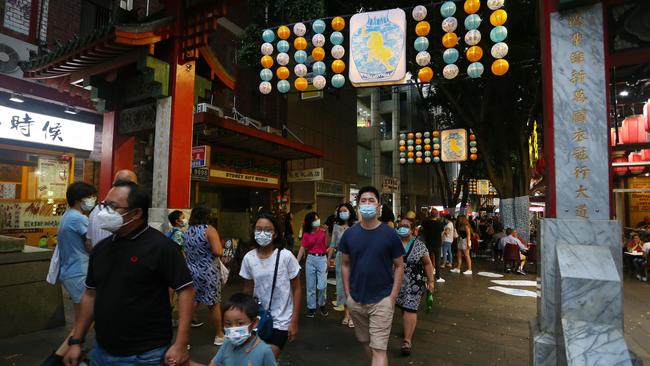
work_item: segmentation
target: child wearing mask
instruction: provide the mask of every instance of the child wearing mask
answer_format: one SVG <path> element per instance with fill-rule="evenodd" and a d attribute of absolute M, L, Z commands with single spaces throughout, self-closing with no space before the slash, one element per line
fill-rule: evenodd
<path fill-rule="evenodd" d="M 188 221 L 183 212 L 179 210 L 173 210 L 168 216 L 169 221 L 172 228 L 166 234 L 166 236 L 176 243 L 182 249 L 184 245 L 184 233 L 182 229 L 188 226 Z"/>

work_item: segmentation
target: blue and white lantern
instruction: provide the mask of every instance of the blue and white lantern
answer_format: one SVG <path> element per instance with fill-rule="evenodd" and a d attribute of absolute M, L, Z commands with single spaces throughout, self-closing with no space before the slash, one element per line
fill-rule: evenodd
<path fill-rule="evenodd" d="M 323 89 L 326 85 L 326 79 L 325 77 L 321 75 L 317 75 L 312 79 L 312 83 L 315 88 L 319 90 Z"/>
<path fill-rule="evenodd" d="M 456 11 L 456 6 L 454 2 L 452 1 L 447 1 L 441 5 L 440 12 L 441 16 L 445 18 L 450 17 L 454 15 Z"/>
<path fill-rule="evenodd" d="M 424 67 L 430 64 L 431 60 L 431 55 L 426 51 L 420 51 L 416 56 L 416 62 L 420 67 Z"/>
<path fill-rule="evenodd" d="M 333 86 L 336 88 L 341 88 L 345 83 L 345 77 L 341 74 L 337 74 L 332 77 L 331 82 L 332 86 Z"/>
<path fill-rule="evenodd" d="M 444 78 L 449 80 L 453 79 L 457 77 L 459 73 L 459 69 L 457 65 L 455 64 L 448 64 L 450 65 L 446 65 L 443 69 L 443 76 Z"/>
<path fill-rule="evenodd" d="M 499 43 L 494 44 L 491 49 L 491 54 L 493 58 L 498 59 L 504 58 L 508 53 L 509 52 L 509 48 L 507 44 L 503 42 L 499 42 Z"/>
<path fill-rule="evenodd" d="M 260 79 L 264 81 L 270 81 L 273 77 L 273 73 L 270 69 L 266 68 L 260 71 Z"/>
<path fill-rule="evenodd" d="M 273 42 L 273 41 L 275 38 L 275 34 L 272 30 L 268 29 L 267 29 L 263 31 L 262 36 L 263 40 L 268 43 Z"/>
<path fill-rule="evenodd" d="M 443 56 L 443 61 L 447 64 L 452 64 L 458 61 L 459 57 L 459 53 L 457 49 L 453 48 L 449 48 L 444 51 Z"/>
<path fill-rule="evenodd" d="M 425 51 L 427 50 L 429 46 L 429 42 L 427 38 L 428 37 L 424 37 L 420 36 L 422 37 L 417 37 L 415 41 L 414 42 L 414 46 L 415 48 L 418 52 Z"/>
<path fill-rule="evenodd" d="M 290 49 L 290 46 L 287 40 L 282 40 L 277 43 L 277 48 L 278 52 L 285 53 Z"/>
<path fill-rule="evenodd" d="M 484 67 L 482 63 L 478 62 L 474 62 L 469 65 L 467 71 L 469 77 L 472 78 L 477 78 L 481 77 L 484 71 Z"/>
<path fill-rule="evenodd" d="M 495 43 L 503 42 L 507 37 L 508 35 L 508 31 L 506 27 L 502 26 L 496 26 L 498 27 L 493 28 L 490 33 L 490 39 Z"/>
<path fill-rule="evenodd" d="M 297 63 L 301 64 L 306 62 L 308 56 L 306 52 L 303 50 L 299 50 L 294 53 L 294 59 Z"/>
<path fill-rule="evenodd" d="M 413 19 L 419 22 L 425 19 L 427 15 L 427 9 L 425 6 L 419 5 L 413 8 L 412 15 Z"/>
<path fill-rule="evenodd" d="M 277 84 L 277 88 L 280 93 L 287 93 L 290 89 L 290 83 L 286 80 L 280 80 Z"/>
<path fill-rule="evenodd" d="M 326 28 L 326 25 L 324 21 L 319 19 L 315 21 L 314 21 L 312 25 L 312 28 L 315 33 L 319 34 L 324 32 Z"/>
<path fill-rule="evenodd" d="M 321 61 L 316 61 L 312 66 L 312 70 L 315 75 L 324 75 L 326 71 L 326 67 L 325 63 Z"/>
<path fill-rule="evenodd" d="M 290 59 L 289 55 L 286 53 L 280 53 L 276 56 L 276 60 L 279 65 L 284 66 L 285 66 L 289 63 Z"/>
<path fill-rule="evenodd" d="M 335 45 L 340 45 L 343 43 L 344 39 L 343 33 L 336 31 L 330 35 L 330 42 Z"/>
<path fill-rule="evenodd" d="M 332 47 L 331 52 L 332 57 L 336 59 L 341 59 L 345 54 L 345 50 L 343 46 L 341 45 L 336 45 Z"/>
<path fill-rule="evenodd" d="M 259 84 L 259 90 L 262 94 L 266 94 L 265 95 L 270 93 L 272 89 L 272 87 L 271 83 L 267 81 L 264 81 Z"/>
<path fill-rule="evenodd" d="M 482 20 L 480 16 L 477 14 L 472 14 L 468 16 L 467 16 L 464 22 L 465 28 L 468 30 L 478 29 L 481 24 Z"/>
<path fill-rule="evenodd" d="M 478 44 L 481 40 L 482 37 L 480 31 L 476 29 L 475 29 L 468 31 L 465 35 L 464 40 L 465 38 L 465 43 L 470 46 L 474 46 Z"/>

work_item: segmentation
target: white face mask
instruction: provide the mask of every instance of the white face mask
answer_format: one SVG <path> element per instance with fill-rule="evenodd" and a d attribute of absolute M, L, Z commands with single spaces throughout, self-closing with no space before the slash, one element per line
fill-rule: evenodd
<path fill-rule="evenodd" d="M 251 324 L 247 325 L 232 327 L 228 327 L 224 328 L 225 338 L 231 343 L 235 346 L 239 346 L 246 342 L 247 339 L 251 336 L 251 332 L 249 328 Z"/>
<path fill-rule="evenodd" d="M 131 223 L 134 219 L 128 220 L 130 221 L 124 223 L 123 216 L 127 214 L 132 211 L 121 214 L 113 210 L 105 208 L 102 208 L 97 215 L 97 219 L 101 228 L 112 233 L 116 232 L 122 227 Z"/>
<path fill-rule="evenodd" d="M 182 219 L 181 227 L 185 227 L 188 226 L 189 221 L 187 220 L 189 219 L 184 219 L 183 221 Z"/>
<path fill-rule="evenodd" d="M 320 227 L 321 223 L 320 219 L 316 220 L 312 222 L 312 227 L 316 228 L 319 227 Z"/>
<path fill-rule="evenodd" d="M 96 197 L 87 197 L 83 199 L 82 198 L 81 208 L 83 211 L 90 212 L 94 207 L 96 203 Z"/>
<path fill-rule="evenodd" d="M 255 240 L 260 246 L 264 247 L 270 244 L 273 240 L 273 233 L 262 231 L 255 231 L 254 234 Z"/>

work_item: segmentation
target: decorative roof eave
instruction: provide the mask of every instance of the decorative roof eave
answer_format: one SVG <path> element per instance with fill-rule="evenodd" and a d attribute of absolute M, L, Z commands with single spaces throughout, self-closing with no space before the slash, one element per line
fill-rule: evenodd
<path fill-rule="evenodd" d="M 50 79 L 64 77 L 110 61 L 115 58 L 135 50 L 171 38 L 173 31 L 173 17 L 168 17 L 163 19 L 138 25 L 121 25 L 105 27 L 82 39 L 75 39 L 62 46 L 52 53 L 34 58 L 29 61 L 21 63 L 25 78 L 32 79 Z"/>
<path fill-rule="evenodd" d="M 204 59 L 209 66 L 213 74 L 217 76 L 229 89 L 234 90 L 236 82 L 236 78 L 229 73 L 221 63 L 216 55 L 210 47 L 206 46 L 199 49 L 199 50 Z"/>

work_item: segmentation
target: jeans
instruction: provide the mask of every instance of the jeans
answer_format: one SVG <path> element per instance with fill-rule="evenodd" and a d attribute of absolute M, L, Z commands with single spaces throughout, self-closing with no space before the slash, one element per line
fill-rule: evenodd
<path fill-rule="evenodd" d="M 634 258 L 633 261 L 633 265 L 635 269 L 637 274 L 638 274 L 642 277 L 646 277 L 646 272 L 645 268 L 647 261 L 645 258 Z"/>
<path fill-rule="evenodd" d="M 448 261 L 449 263 L 453 263 L 452 242 L 443 242 L 442 247 L 442 262 Z"/>
<path fill-rule="evenodd" d="M 91 366 L 147 366 L 154 365 L 165 366 L 164 357 L 168 348 L 167 346 L 153 349 L 139 355 L 127 356 L 115 356 L 111 355 L 101 348 L 97 342 L 95 342 L 91 354 Z"/>
<path fill-rule="evenodd" d="M 327 256 L 322 256 L 308 255 L 306 261 L 306 279 L 307 305 L 308 309 L 314 310 L 319 306 L 325 306 L 326 302 L 327 278 Z M 317 291 L 318 289 L 318 304 L 316 303 Z"/>

